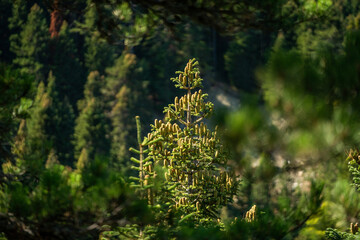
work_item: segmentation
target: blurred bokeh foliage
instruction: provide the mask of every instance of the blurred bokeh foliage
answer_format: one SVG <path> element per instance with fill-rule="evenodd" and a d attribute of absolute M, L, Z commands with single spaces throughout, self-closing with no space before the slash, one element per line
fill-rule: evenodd
<path fill-rule="evenodd" d="M 245 193 L 239 198 L 240 208 L 255 203 L 259 206 L 269 207 L 270 211 L 275 211 L 279 214 L 289 215 L 289 213 L 281 212 L 281 208 L 288 210 L 301 203 L 303 197 L 293 194 L 297 191 L 310 192 L 317 191 L 311 184 L 323 182 L 323 190 L 317 193 L 317 197 L 309 201 L 317 207 L 308 209 L 308 217 L 296 234 L 298 239 L 317 239 L 324 238 L 325 228 L 330 227 L 347 230 L 351 221 L 358 219 L 359 197 L 349 183 L 349 176 L 346 172 L 346 163 L 344 159 L 348 150 L 359 144 L 359 112 L 356 104 L 359 100 L 358 86 L 360 73 L 358 68 L 360 57 L 358 48 L 360 39 L 359 31 L 349 31 L 344 38 L 343 47 L 336 52 L 329 48 L 322 47 L 310 55 L 292 49 L 287 50 L 282 47 L 283 35 L 279 35 L 266 65 L 257 71 L 257 76 L 264 94 L 263 103 L 252 96 L 244 97 L 240 110 L 228 115 L 223 119 L 225 135 L 232 146 L 234 166 L 237 166 L 243 177 L 242 189 Z"/>

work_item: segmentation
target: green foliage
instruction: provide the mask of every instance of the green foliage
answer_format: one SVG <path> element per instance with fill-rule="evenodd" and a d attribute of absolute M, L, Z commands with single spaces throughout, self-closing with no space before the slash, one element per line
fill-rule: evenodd
<path fill-rule="evenodd" d="M 357 150 L 350 150 L 350 151 L 346 160 L 348 163 L 349 172 L 350 172 L 352 177 L 353 183 L 353 185 L 357 191 L 358 193 L 360 184 L 359 178 L 360 174 L 359 168 L 360 170 L 359 157 L 359 151 Z M 358 228 L 358 223 L 351 223 L 350 226 L 350 233 L 342 232 L 336 229 L 330 228 L 327 229 L 326 235 L 328 239 L 359 239 Z"/>
<path fill-rule="evenodd" d="M 113 42 L 117 43 L 119 40 L 127 46 L 131 46 L 138 45 L 148 34 L 154 30 L 156 17 L 152 11 L 145 12 L 143 11 L 135 5 L 128 2 L 112 2 L 112 4 L 103 4 L 102 2 L 88 1 L 89 7 L 90 8 L 87 14 L 91 19 L 88 18 L 86 22 L 77 24 L 77 28 L 81 31 L 86 31 L 92 33 L 101 34 L 101 38 L 106 38 L 109 42 Z M 89 28 L 90 20 L 97 28 Z"/>
<path fill-rule="evenodd" d="M 196 63 L 194 59 L 189 61 L 183 72 L 181 71 L 177 72 L 178 77 L 172 79 L 176 87 L 183 89 L 188 93 L 180 98 L 176 97 L 174 103 L 163 109 L 166 114 L 165 122 L 156 120 L 152 127 L 152 131 L 147 138 L 149 149 L 149 154 L 153 159 L 155 164 L 159 164 L 165 167 L 165 189 L 169 195 L 170 209 L 175 210 L 182 214 L 184 219 L 191 214 L 200 222 L 218 218 L 217 212 L 222 205 L 226 205 L 231 200 L 237 189 L 238 183 L 234 174 L 230 172 L 226 165 L 227 159 L 222 145 L 217 135 L 216 129 L 213 133 L 202 121 L 211 114 L 213 108 L 213 104 L 209 102 L 205 102 L 206 94 L 203 94 L 201 90 L 192 92 L 197 88 L 202 86 L 202 80 Z"/>
<path fill-rule="evenodd" d="M 226 116 L 223 120 L 226 136 L 233 147 L 237 169 L 242 175 L 243 181 L 238 199 L 240 211 L 254 203 L 262 209 L 269 209 L 277 218 L 286 219 L 287 224 L 282 227 L 288 231 L 286 236 L 290 238 L 307 239 L 315 239 L 324 238 L 326 226 L 346 230 L 350 219 L 358 219 L 358 198 L 339 180 L 343 167 L 338 164 L 347 146 L 359 144 L 358 131 L 359 127 L 357 119 L 359 114 L 356 104 L 359 95 L 354 92 L 358 83 L 358 49 L 356 45 L 359 39 L 357 30 L 346 35 L 342 51 L 336 52 L 331 49 L 322 49 L 311 55 L 297 51 L 280 49 L 278 40 L 267 64 L 257 72 L 264 95 L 264 106 L 251 99 L 243 99 L 241 109 Z M 324 179 L 325 183 L 323 192 L 320 187 L 309 187 L 312 178 Z M 302 208 L 291 207 L 301 201 Z"/>
<path fill-rule="evenodd" d="M 230 42 L 226 53 L 224 54 L 225 68 L 227 72 L 230 85 L 243 90 L 249 91 L 254 89 L 255 79 L 254 70 L 264 61 L 266 45 L 269 45 L 269 40 L 264 37 L 262 32 L 256 31 L 251 31 L 247 33 L 242 33 L 236 34 Z"/>
<path fill-rule="evenodd" d="M 96 28 L 96 24 L 98 17 L 95 6 L 91 4 L 87 7 L 87 11 L 85 14 L 85 19 L 83 24 L 81 24 L 81 29 L 77 30 L 85 35 L 85 45 L 86 49 L 85 56 L 85 65 L 89 71 L 98 71 L 102 76 L 105 72 L 105 69 L 113 64 L 115 56 L 114 51 L 116 51 L 116 48 L 100 37 L 100 33 Z"/>
<path fill-rule="evenodd" d="M 62 100 L 58 90 L 59 83 L 51 71 L 48 78 L 48 83 L 46 91 L 51 105 L 49 107 L 46 111 L 46 120 L 44 129 L 48 137 L 48 141 L 51 142 L 52 147 L 55 151 L 61 162 L 66 164 L 71 165 L 73 158 L 71 154 L 73 150 L 73 146 L 71 142 L 73 135 L 74 118 L 75 118 L 73 109 L 67 97 Z"/>
<path fill-rule="evenodd" d="M 135 164 L 133 168 L 139 172 L 139 176 L 130 178 L 133 182 L 132 187 L 138 189 L 140 196 L 147 200 L 161 225 L 166 224 L 172 225 L 173 220 L 181 225 L 191 221 L 195 226 L 202 225 L 214 225 L 219 217 L 218 213 L 221 206 L 226 206 L 237 192 L 239 182 L 234 174 L 227 165 L 227 157 L 216 131 L 211 131 L 203 122 L 205 118 L 209 117 L 213 109 L 213 103 L 204 101 L 208 94 L 203 94 L 201 90 L 191 93 L 197 88 L 202 86 L 202 80 L 199 75 L 198 63 L 192 58 L 183 71 L 178 71 L 179 77 L 173 78 L 176 87 L 183 89 L 188 93 L 180 98 L 176 97 L 174 103 L 163 109 L 166 114 L 164 122 L 156 119 L 151 132 L 141 141 L 141 129 L 139 116 L 136 118 L 138 131 L 137 136 L 139 150 L 130 148 L 131 151 L 139 155 L 138 159 L 130 158 Z M 141 228 L 140 233 L 143 232 L 151 236 L 151 232 Z"/>
<path fill-rule="evenodd" d="M 121 166 L 127 168 L 130 164 L 125 160 L 129 158 L 128 148 L 136 143 L 136 139 L 131 137 L 132 135 L 136 136 L 136 127 L 135 123 L 130 116 L 136 111 L 141 111 L 143 116 L 147 116 L 149 109 L 149 104 L 147 100 L 148 92 L 146 78 L 143 77 L 143 73 L 142 62 L 138 62 L 138 60 L 134 54 L 124 51 L 115 61 L 114 66 L 106 70 L 107 74 L 105 80 L 106 84 L 103 89 L 104 99 L 108 103 L 107 108 L 108 113 L 111 123 L 111 130 L 110 134 L 111 142 L 111 147 L 110 151 L 114 166 L 120 167 Z"/>
<path fill-rule="evenodd" d="M 98 28 L 102 35 L 112 40 L 117 37 L 123 39 L 136 43 L 136 36 L 146 33 L 150 34 L 154 27 L 163 24 L 170 30 L 174 30 L 176 26 L 190 20 L 212 28 L 221 33 L 234 33 L 251 29 L 261 29 L 269 32 L 292 28 L 294 23 L 300 20 L 305 22 L 326 17 L 331 9 L 332 2 L 328 0 L 320 1 L 304 1 L 282 0 L 284 1 L 259 0 L 248 2 L 240 2 L 233 0 L 220 0 L 184 2 L 179 3 L 175 0 L 170 0 L 162 4 L 140 0 L 136 4 L 128 1 L 115 1 L 110 3 L 104 0 L 93 1 L 99 14 L 97 21 Z"/>
<path fill-rule="evenodd" d="M 30 112 L 29 109 L 31 106 L 33 101 L 30 97 L 33 87 L 33 79 L 30 75 L 22 73 L 12 67 L 5 64 L 0 64 L 0 87 L 1 91 L 0 98 L 0 123 L 1 127 L 0 136 L 0 143 L 2 147 L 0 149 L 0 161 L 2 164 L 5 160 L 9 160 L 11 153 L 11 144 L 13 143 L 12 136 L 20 119 L 29 116 Z"/>
<path fill-rule="evenodd" d="M 79 54 L 76 45 L 75 37 L 66 21 L 63 21 L 58 36 L 53 38 L 49 42 L 49 48 L 48 61 L 50 62 L 49 66 L 53 74 L 56 79 L 56 90 L 58 93 L 60 100 L 63 101 L 67 98 L 73 109 L 75 109 L 76 104 L 78 100 L 82 98 L 82 92 L 87 76 L 80 60 Z"/>
<path fill-rule="evenodd" d="M 304 22 L 299 24 L 295 29 L 296 42 L 299 50 L 303 53 L 310 54 L 308 55 L 315 54 L 320 49 L 325 47 L 334 49 L 332 51 L 337 51 L 341 49 L 342 41 L 344 36 L 349 29 L 356 29 L 353 19 L 356 18 L 360 6 L 358 2 L 350 0 L 344 1 L 331 1 L 325 0 L 323 1 L 304 1 L 304 6 L 305 14 L 309 16 L 319 14 L 324 16 L 322 21 L 312 22 Z"/>
<path fill-rule="evenodd" d="M 80 111 L 78 119 L 77 117 L 74 135 L 75 137 L 75 158 L 79 158 L 85 148 L 87 153 L 87 158 L 93 159 L 96 154 L 104 155 L 108 155 L 110 143 L 106 137 L 108 134 L 106 118 L 104 113 L 105 109 L 102 93 L 100 92 L 104 79 L 100 76 L 98 72 L 91 72 L 85 85 L 84 94 L 85 98 L 77 103 Z"/>
<path fill-rule="evenodd" d="M 9 207 L 8 211 L 12 212 L 17 216 L 21 216 L 28 217 L 31 213 L 31 204 L 28 198 L 29 190 L 21 184 L 19 183 L 14 183 L 11 187 L 6 190 L 12 191 L 11 192 L 9 202 Z"/>
<path fill-rule="evenodd" d="M 339 240 L 356 240 L 360 237 L 353 234 L 352 234 L 341 232 L 335 229 L 329 228 L 326 232 L 326 236 L 328 239 Z"/>
<path fill-rule="evenodd" d="M 65 167 L 60 165 L 56 164 L 42 172 L 39 183 L 33 192 L 32 203 L 34 209 L 37 209 L 36 216 L 38 218 L 50 217 L 58 215 L 62 211 L 70 208 L 71 200 L 71 187 L 68 185 L 67 180 L 69 172 L 65 170 Z"/>
<path fill-rule="evenodd" d="M 149 218 L 149 214 L 147 214 L 147 206 L 130 192 L 122 177 L 116 172 L 110 169 L 108 159 L 96 157 L 83 168 L 81 172 L 75 171 L 68 167 L 57 163 L 49 164 L 37 175 L 39 181 L 33 182 L 30 188 L 27 183 L 18 181 L 6 183 L 1 185 L 0 192 L 2 219 L 9 214 L 12 219 L 8 224 L 13 224 L 10 232 L 6 227 L 6 220 L 2 229 L 6 230 L 6 236 L 11 237 L 17 230 L 21 233 L 23 227 L 34 234 L 41 234 L 49 236 L 52 240 L 63 236 L 69 239 L 92 239 L 97 238 L 100 230 L 97 226 L 98 219 L 102 219 L 100 224 L 113 224 L 114 219 L 121 219 L 125 216 L 130 220 L 141 218 Z M 91 224 L 95 227 L 87 229 Z"/>
<path fill-rule="evenodd" d="M 344 53 L 339 55 L 333 54 L 332 50 L 321 51 L 316 57 L 310 57 L 291 51 L 277 50 L 270 59 L 268 66 L 257 73 L 261 81 L 267 107 L 271 111 L 273 124 L 282 132 L 288 131 L 279 144 L 290 148 L 289 154 L 300 156 L 310 156 L 309 160 L 317 161 L 322 158 L 328 158 L 329 152 L 335 156 L 344 152 L 344 145 L 358 143 L 358 138 L 356 134 L 358 126 L 355 120 L 359 113 L 354 106 L 358 99 L 358 94 L 349 94 L 356 89 L 357 82 L 356 65 L 359 58 L 355 45 L 359 38 L 358 33 L 354 32 L 346 37 L 345 42 Z"/>
<path fill-rule="evenodd" d="M 22 31 L 23 26 L 26 22 L 27 17 L 26 6 L 26 1 L 22 0 L 15 0 L 17 1 L 13 1 L 12 8 L 12 13 L 11 18 L 10 16 L 8 20 L 9 28 L 12 33 L 9 37 L 10 46 L 10 50 L 14 53 L 18 53 L 21 49 L 21 38 L 19 33 Z"/>
<path fill-rule="evenodd" d="M 22 31 L 16 39 L 15 35 L 12 40 L 12 49 L 16 56 L 14 63 L 21 67 L 22 71 L 27 73 L 34 74 L 37 80 L 44 80 L 44 73 L 47 73 L 44 65 L 46 61 L 46 52 L 48 49 L 48 43 L 49 39 L 47 26 L 43 11 L 39 6 L 35 4 L 31 9 L 24 26 L 22 26 Z M 14 18 L 20 18 L 12 21 L 20 21 L 20 22 L 14 23 L 14 28 L 16 28 L 16 25 L 21 26 L 21 21 L 21 17 L 14 16 Z M 21 6 L 19 6 L 18 15 L 23 10 Z"/>
<path fill-rule="evenodd" d="M 3 240 L 7 240 L 7 239 L 3 233 L 0 234 L 0 239 Z"/>
<path fill-rule="evenodd" d="M 13 167 L 19 167 L 22 172 L 24 171 L 29 172 L 32 177 L 38 175 L 44 167 L 44 165 L 50 151 L 51 146 L 44 129 L 46 124 L 47 116 L 46 112 L 50 106 L 52 100 L 46 90 L 44 83 L 40 82 L 37 89 L 37 93 L 32 107 L 30 111 L 30 118 L 22 121 L 19 128 L 16 141 L 13 149 L 12 150 L 17 158 L 17 164 L 13 165 L 9 162 L 6 171 L 14 171 L 10 169 Z"/>
<path fill-rule="evenodd" d="M 133 124 L 129 118 L 131 109 L 131 98 L 132 98 L 130 89 L 124 84 L 119 91 L 116 96 L 116 102 L 111 112 L 112 119 L 112 123 L 114 127 L 111 133 L 112 137 L 112 154 L 117 158 L 117 163 L 124 163 L 124 158 L 128 156 L 127 150 L 129 134 L 134 128 Z M 127 165 L 125 162 L 125 166 Z"/>

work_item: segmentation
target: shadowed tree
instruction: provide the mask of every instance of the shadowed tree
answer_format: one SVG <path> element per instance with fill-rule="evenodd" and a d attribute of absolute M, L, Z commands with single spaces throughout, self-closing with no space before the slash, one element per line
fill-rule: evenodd
<path fill-rule="evenodd" d="M 85 85 L 84 94 L 85 98 L 79 101 L 78 105 L 80 113 L 76 121 L 74 137 L 75 151 L 75 159 L 79 159 L 80 156 L 86 154 L 88 159 L 94 159 L 96 155 L 109 155 L 109 147 L 110 143 L 108 137 L 108 126 L 107 119 L 105 115 L 105 103 L 101 91 L 104 81 L 104 77 L 100 76 L 98 72 L 94 71 L 89 74 L 87 82 Z"/>
<path fill-rule="evenodd" d="M 20 67 L 21 67 L 21 71 L 35 75 L 37 81 L 44 80 L 46 69 L 45 62 L 46 64 L 46 54 L 48 50 L 49 36 L 47 24 L 44 15 L 43 10 L 39 6 L 35 4 L 31 8 L 26 21 L 23 26 L 21 31 L 18 37 L 14 34 L 11 40 L 12 51 L 14 51 L 15 55 L 14 63 Z M 14 24 L 14 28 L 18 28 L 20 26 L 14 23 Z M 18 18 L 18 24 L 21 24 L 20 17 Z M 19 12 L 23 11 L 22 7 L 19 7 Z"/>
<path fill-rule="evenodd" d="M 74 114 L 73 109 L 67 97 L 65 97 L 62 101 L 57 90 L 57 80 L 51 71 L 48 78 L 47 93 L 52 101 L 52 105 L 48 109 L 46 113 L 48 118 L 46 122 L 46 132 L 60 162 L 68 165 L 72 165 L 73 161 L 73 149 L 72 140 L 74 128 L 74 124 L 75 118 Z"/>

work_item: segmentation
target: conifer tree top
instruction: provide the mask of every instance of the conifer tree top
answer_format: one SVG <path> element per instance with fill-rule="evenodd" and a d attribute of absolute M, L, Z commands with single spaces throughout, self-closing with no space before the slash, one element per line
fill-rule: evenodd
<path fill-rule="evenodd" d="M 203 88 L 202 83 L 203 79 L 200 78 L 200 72 L 198 68 L 196 67 L 199 65 L 198 61 L 194 58 L 190 60 L 189 61 L 184 69 L 184 71 L 176 71 L 176 74 L 179 74 L 179 76 L 175 78 L 171 78 L 172 81 L 176 83 L 175 86 L 181 89 L 191 90 L 197 88 Z"/>

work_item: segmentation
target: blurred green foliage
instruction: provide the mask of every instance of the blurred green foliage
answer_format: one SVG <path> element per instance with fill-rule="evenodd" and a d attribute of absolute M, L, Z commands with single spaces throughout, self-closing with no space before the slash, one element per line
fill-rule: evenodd
<path fill-rule="evenodd" d="M 348 175 L 344 171 L 345 164 L 341 161 L 349 147 L 359 145 L 359 127 L 358 123 L 359 113 L 356 106 L 359 96 L 357 89 L 359 73 L 357 65 L 359 60 L 358 49 L 360 36 L 358 31 L 352 31 L 345 36 L 343 48 L 335 53 L 332 48 L 320 48 L 311 55 L 294 50 L 282 49 L 283 34 L 279 36 L 267 64 L 256 72 L 264 94 L 263 105 L 255 101 L 253 97 L 245 98 L 239 111 L 227 115 L 223 121 L 226 136 L 234 151 L 234 164 L 243 175 L 242 193 L 239 197 L 239 210 L 254 203 L 275 212 L 277 216 L 289 216 L 289 212 L 281 212 L 281 206 L 288 210 L 302 201 L 303 197 L 295 192 L 308 192 L 315 197 L 301 208 L 300 221 L 296 222 L 297 210 L 286 223 L 299 224 L 299 229 L 289 227 L 291 239 L 320 239 L 325 237 L 325 229 L 332 226 L 343 230 L 348 229 L 350 219 L 358 219 L 359 198 L 347 184 Z M 324 188 L 311 187 L 315 182 L 317 186 L 323 180 Z"/>

